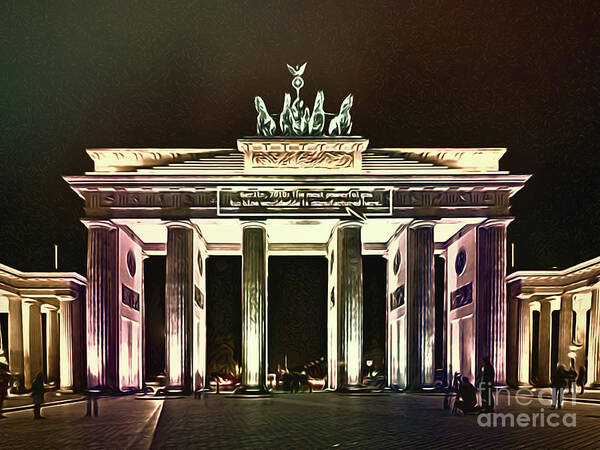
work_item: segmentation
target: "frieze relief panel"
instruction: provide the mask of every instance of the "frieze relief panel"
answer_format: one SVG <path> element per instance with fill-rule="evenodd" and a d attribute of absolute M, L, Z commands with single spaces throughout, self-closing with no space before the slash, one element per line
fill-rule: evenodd
<path fill-rule="evenodd" d="M 456 190 L 436 191 L 399 189 L 394 192 L 394 207 L 419 207 L 423 208 L 434 207 L 475 206 L 488 206 L 509 207 L 510 192 L 502 190 L 474 190 L 468 191 Z"/>
<path fill-rule="evenodd" d="M 223 215 L 290 215 L 294 214 L 319 216 L 328 215 L 348 215 L 348 208 L 364 214 L 374 216 L 391 216 L 394 208 L 400 208 L 393 213 L 399 216 L 413 213 L 410 209 L 426 209 L 464 207 L 494 209 L 508 212 L 510 191 L 474 190 L 466 191 L 451 189 L 446 191 L 395 189 L 384 187 L 331 188 L 325 187 L 291 187 L 277 188 L 260 186 L 255 188 L 219 188 L 215 190 L 159 192 L 155 191 L 82 191 L 86 201 L 86 212 L 89 216 L 104 217 L 165 217 L 172 215 L 179 217 L 203 217 Z"/>
<path fill-rule="evenodd" d="M 472 297 L 473 287 L 471 282 L 461 287 L 451 293 L 451 310 L 453 310 L 472 303 Z"/>
<path fill-rule="evenodd" d="M 354 168 L 355 159 L 352 154 L 327 151 L 308 152 L 302 151 L 296 152 L 260 152 L 251 154 L 251 164 L 253 168 L 264 168 L 273 169 L 277 168 L 330 169 Z"/>
<path fill-rule="evenodd" d="M 139 312 L 140 305 L 139 304 L 139 294 L 128 287 L 122 283 L 122 303 Z"/>
<path fill-rule="evenodd" d="M 368 140 L 360 138 L 336 139 L 318 138 L 309 139 L 238 139 L 238 150 L 244 154 L 244 167 L 246 172 L 260 172 L 264 173 L 296 171 L 301 170 L 305 172 L 326 172 L 339 170 L 351 173 L 360 172 L 362 165 L 362 152 L 368 147 Z"/>
<path fill-rule="evenodd" d="M 188 192 L 132 192 L 124 191 L 102 192 L 88 192 L 83 193 L 86 199 L 86 207 L 91 208 L 130 207 L 154 207 L 175 208 L 198 207 L 216 207 L 217 203 L 217 198 L 216 191 Z"/>

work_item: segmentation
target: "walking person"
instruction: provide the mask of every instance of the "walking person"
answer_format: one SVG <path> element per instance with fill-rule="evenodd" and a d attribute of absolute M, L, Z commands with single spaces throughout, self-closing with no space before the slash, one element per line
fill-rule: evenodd
<path fill-rule="evenodd" d="M 579 373 L 577 379 L 577 385 L 581 387 L 580 395 L 583 395 L 584 391 L 585 384 L 587 383 L 587 372 L 585 366 L 581 366 L 579 369 Z"/>
<path fill-rule="evenodd" d="M 2 413 L 3 403 L 7 395 L 11 377 L 9 372 L 0 366 L 0 419 L 6 418 Z"/>
<path fill-rule="evenodd" d="M 483 412 L 491 412 L 494 408 L 493 388 L 495 376 L 495 371 L 488 357 L 483 359 L 484 363 L 481 369 L 479 388 L 481 396 L 481 404 Z"/>
<path fill-rule="evenodd" d="M 569 395 L 571 394 L 576 395 L 577 388 L 577 384 L 576 384 L 578 376 L 578 374 L 576 370 L 575 371 L 574 362 L 572 358 L 571 360 L 571 364 L 569 369 L 567 372 L 568 393 Z"/>
<path fill-rule="evenodd" d="M 44 392 L 45 392 L 42 375 L 41 373 L 38 373 L 32 384 L 31 393 L 32 398 L 34 405 L 34 420 L 43 419 L 45 418 L 41 414 L 41 408 L 44 401 Z"/>
<path fill-rule="evenodd" d="M 563 395 L 568 373 L 562 364 L 559 363 L 558 362 L 551 375 L 552 399 L 552 403 L 551 410 L 556 408 L 561 409 L 563 401 Z"/>

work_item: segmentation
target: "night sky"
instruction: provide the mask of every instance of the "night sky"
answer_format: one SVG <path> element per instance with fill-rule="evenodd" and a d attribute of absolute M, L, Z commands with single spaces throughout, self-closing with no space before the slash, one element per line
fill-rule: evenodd
<path fill-rule="evenodd" d="M 273 113 L 279 110 L 291 79 L 285 65 L 307 63 L 303 96 L 311 105 L 317 88 L 325 90 L 325 110 L 335 111 L 346 94 L 354 93 L 353 132 L 369 138 L 372 146 L 419 147 L 509 147 L 500 167 L 516 174 L 534 174 L 522 192 L 513 199 L 514 222 L 509 229 L 509 240 L 516 243 L 516 268 L 525 269 L 562 268 L 600 255 L 599 168 L 598 148 L 600 124 L 599 14 L 598 2 L 540 2 L 389 1 L 207 2 L 69 1 L 3 1 L 0 7 L 0 163 L 2 194 L 0 198 L 0 262 L 24 270 L 52 270 L 54 243 L 60 246 L 60 269 L 85 272 L 86 231 L 80 222 L 83 204 L 60 177 L 92 170 L 85 147 L 234 147 L 236 138 L 255 133 L 254 95 L 261 95 Z"/>

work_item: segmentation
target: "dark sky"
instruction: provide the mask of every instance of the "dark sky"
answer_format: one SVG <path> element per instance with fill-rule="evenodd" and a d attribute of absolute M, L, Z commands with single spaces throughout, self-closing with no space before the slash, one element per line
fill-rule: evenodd
<path fill-rule="evenodd" d="M 347 93 L 354 93 L 354 131 L 371 139 L 373 146 L 508 146 L 501 168 L 520 174 L 535 174 L 526 187 L 514 200 L 513 214 L 517 217 L 508 234 L 517 246 L 516 262 L 519 268 L 565 267 L 600 254 L 599 160 L 599 9 L 596 2 L 537 2 L 389 1 L 208 2 L 68 1 L 3 1 L 0 7 L 0 124 L 1 216 L 0 261 L 24 270 L 49 270 L 53 264 L 53 243 L 61 245 L 60 269 L 85 271 L 86 232 L 79 222 L 83 205 L 60 176 L 80 174 L 93 167 L 84 151 L 85 147 L 233 147 L 237 137 L 254 133 L 253 95 L 261 94 L 271 109 L 281 108 L 283 92 L 290 90 L 286 64 L 308 63 L 303 94 L 310 103 L 317 88 L 325 90 L 325 108 L 334 111 Z"/>

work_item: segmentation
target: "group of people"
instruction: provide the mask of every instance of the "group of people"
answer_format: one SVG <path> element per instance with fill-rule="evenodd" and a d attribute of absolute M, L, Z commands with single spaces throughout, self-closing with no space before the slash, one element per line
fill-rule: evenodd
<path fill-rule="evenodd" d="M 452 392 L 457 396 L 452 409 L 452 413 L 459 409 L 463 414 L 475 412 L 491 412 L 494 408 L 494 398 L 493 391 L 495 371 L 489 359 L 484 357 L 484 362 L 480 369 L 476 381 L 480 394 L 481 403 L 478 406 L 477 393 L 477 388 L 470 381 L 468 377 L 461 377 L 459 373 L 455 373 L 452 385 L 445 398 L 444 408 L 449 408 L 449 399 Z"/>
<path fill-rule="evenodd" d="M 577 392 L 577 386 L 581 389 L 580 394 L 584 394 L 584 387 L 587 382 L 587 372 L 584 366 L 579 367 L 579 372 L 575 371 L 573 360 L 569 369 L 568 367 L 558 362 L 551 375 L 552 399 L 552 409 L 556 408 L 560 409 L 562 406 L 564 395 L 564 389 L 568 387 L 568 394 L 574 393 L 574 396 Z"/>

